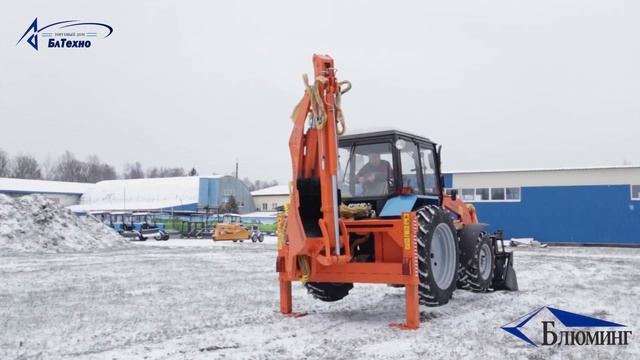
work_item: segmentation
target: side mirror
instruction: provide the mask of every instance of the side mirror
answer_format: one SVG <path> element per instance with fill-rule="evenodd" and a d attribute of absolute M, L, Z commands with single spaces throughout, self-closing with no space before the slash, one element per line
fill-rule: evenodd
<path fill-rule="evenodd" d="M 452 189 L 450 192 L 451 199 L 454 201 L 458 200 L 457 199 L 458 191 L 457 189 Z"/>

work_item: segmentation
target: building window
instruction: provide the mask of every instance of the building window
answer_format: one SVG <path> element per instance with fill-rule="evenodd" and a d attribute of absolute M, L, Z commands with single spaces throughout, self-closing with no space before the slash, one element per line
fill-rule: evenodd
<path fill-rule="evenodd" d="M 272 203 L 272 209 L 275 209 L 273 210 L 277 209 L 278 205 L 277 203 Z"/>
<path fill-rule="evenodd" d="M 484 201 L 489 200 L 489 188 L 476 188 L 475 195 L 475 200 L 480 201 Z"/>
<path fill-rule="evenodd" d="M 505 200 L 505 188 L 491 188 L 491 200 Z"/>
<path fill-rule="evenodd" d="M 462 200 L 467 201 L 473 201 L 475 198 L 475 189 L 462 189 L 462 194 L 461 192 L 462 198 Z"/>
<path fill-rule="evenodd" d="M 472 188 L 462 189 L 458 191 L 462 200 L 466 202 L 512 202 L 521 200 L 521 188 L 517 187 L 494 187 L 490 188 Z M 447 193 L 449 193 L 453 189 L 448 189 Z"/>
<path fill-rule="evenodd" d="M 640 200 L 640 185 L 631 185 L 631 198 L 634 200 Z"/>
<path fill-rule="evenodd" d="M 244 207 L 245 205 L 244 201 L 242 201 L 239 203 L 239 207 Z"/>
<path fill-rule="evenodd" d="M 506 200 L 517 201 L 519 201 L 521 196 L 521 192 L 520 188 L 516 187 L 509 187 L 507 188 L 506 189 Z"/>
<path fill-rule="evenodd" d="M 262 209 L 263 211 L 267 211 L 268 209 L 268 205 L 267 203 L 263 203 L 262 205 Z"/>

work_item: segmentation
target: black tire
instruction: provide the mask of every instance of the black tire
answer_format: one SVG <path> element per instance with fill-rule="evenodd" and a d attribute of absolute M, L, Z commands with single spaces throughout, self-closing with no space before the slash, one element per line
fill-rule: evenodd
<path fill-rule="evenodd" d="M 353 283 L 330 283 L 310 282 L 306 282 L 305 286 L 309 294 L 310 294 L 316 299 L 327 302 L 334 302 L 342 299 L 347 296 L 349 292 L 353 287 Z"/>
<path fill-rule="evenodd" d="M 420 303 L 429 306 L 437 306 L 446 304 L 451 298 L 455 290 L 459 264 L 459 246 L 454 226 L 446 211 L 441 206 L 429 205 L 418 210 L 416 216 L 418 223 L 418 228 L 416 242 L 418 254 L 418 266 L 420 283 L 419 288 Z"/>
<path fill-rule="evenodd" d="M 254 243 L 258 242 L 257 241 L 257 237 L 258 236 L 255 235 L 251 236 L 251 241 Z"/>
<path fill-rule="evenodd" d="M 493 245 L 491 238 L 486 233 L 481 233 L 478 237 L 473 248 L 473 252 L 467 259 L 463 259 L 461 266 L 464 277 L 460 280 L 462 288 L 477 292 L 485 292 L 489 290 L 492 284 L 494 276 L 495 261 L 495 257 Z"/>
<path fill-rule="evenodd" d="M 264 240 L 264 234 L 260 234 L 258 240 L 261 244 Z"/>

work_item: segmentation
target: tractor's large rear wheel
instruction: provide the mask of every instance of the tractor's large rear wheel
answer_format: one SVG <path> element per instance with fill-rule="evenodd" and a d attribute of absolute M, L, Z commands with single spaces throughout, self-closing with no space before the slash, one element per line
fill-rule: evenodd
<path fill-rule="evenodd" d="M 456 286 L 457 273 L 459 264 L 459 252 L 455 229 L 447 213 L 443 208 L 433 205 L 429 205 L 417 211 L 416 217 L 418 222 L 418 227 L 416 243 L 418 248 L 419 288 L 420 303 L 429 306 L 436 306 L 446 304 L 451 298 Z"/>
<path fill-rule="evenodd" d="M 332 283 L 310 282 L 306 282 L 305 286 L 309 294 L 310 294 L 315 298 L 322 301 L 328 302 L 332 302 L 340 300 L 347 296 L 349 292 L 353 287 L 353 283 Z"/>

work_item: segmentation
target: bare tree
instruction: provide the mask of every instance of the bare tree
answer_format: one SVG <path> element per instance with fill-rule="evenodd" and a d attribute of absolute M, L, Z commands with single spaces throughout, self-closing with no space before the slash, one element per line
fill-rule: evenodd
<path fill-rule="evenodd" d="M 0 149 L 0 177 L 9 177 L 10 175 L 10 167 L 8 155 L 4 150 Z"/>
<path fill-rule="evenodd" d="M 242 181 L 248 188 L 251 191 L 259 190 L 265 188 L 278 185 L 278 181 L 276 180 L 269 181 L 257 180 L 253 181 L 246 177 L 242 179 Z"/>
<path fill-rule="evenodd" d="M 152 167 L 147 170 L 147 177 L 150 178 L 176 177 L 181 176 L 185 176 L 185 172 L 183 168 L 166 168 L 162 167 L 158 168 L 156 167 Z"/>
<path fill-rule="evenodd" d="M 114 167 L 107 164 L 102 163 L 98 157 L 94 155 L 88 157 L 86 162 L 76 159 L 72 152 L 67 151 L 56 162 L 51 171 L 51 178 L 58 181 L 83 182 L 95 183 L 99 181 L 116 179 L 117 175 Z"/>
<path fill-rule="evenodd" d="M 58 181 L 81 182 L 88 182 L 87 170 L 85 164 L 81 161 L 77 160 L 71 152 L 66 151 L 60 158 L 54 167 L 52 177 L 53 179 Z"/>
<path fill-rule="evenodd" d="M 42 179 L 42 175 L 41 170 L 38 163 L 36 159 L 31 156 L 27 155 L 20 155 L 15 157 L 12 168 L 11 177 L 15 178 L 28 179 Z"/>
<path fill-rule="evenodd" d="M 225 213 L 239 213 L 237 201 L 233 195 L 231 195 L 226 202 L 221 204 L 219 207 L 219 212 L 224 214 Z"/>
<path fill-rule="evenodd" d="M 89 182 L 94 183 L 105 180 L 112 180 L 117 178 L 116 169 L 112 166 L 101 162 L 99 158 L 95 155 L 93 155 L 88 157 L 86 162 L 84 164 L 86 176 L 86 181 Z"/>
<path fill-rule="evenodd" d="M 137 162 L 133 164 L 129 164 L 125 165 L 125 170 L 122 176 L 126 179 L 133 179 L 144 178 L 145 176 L 142 166 L 139 162 Z"/>
<path fill-rule="evenodd" d="M 104 163 L 106 164 L 102 164 L 102 169 L 101 173 L 102 179 L 100 180 L 112 180 L 117 179 L 118 175 L 116 169 L 111 165 Z"/>
<path fill-rule="evenodd" d="M 166 176 L 164 177 L 173 177 L 186 176 L 185 170 L 182 168 L 168 168 L 166 172 Z"/>

